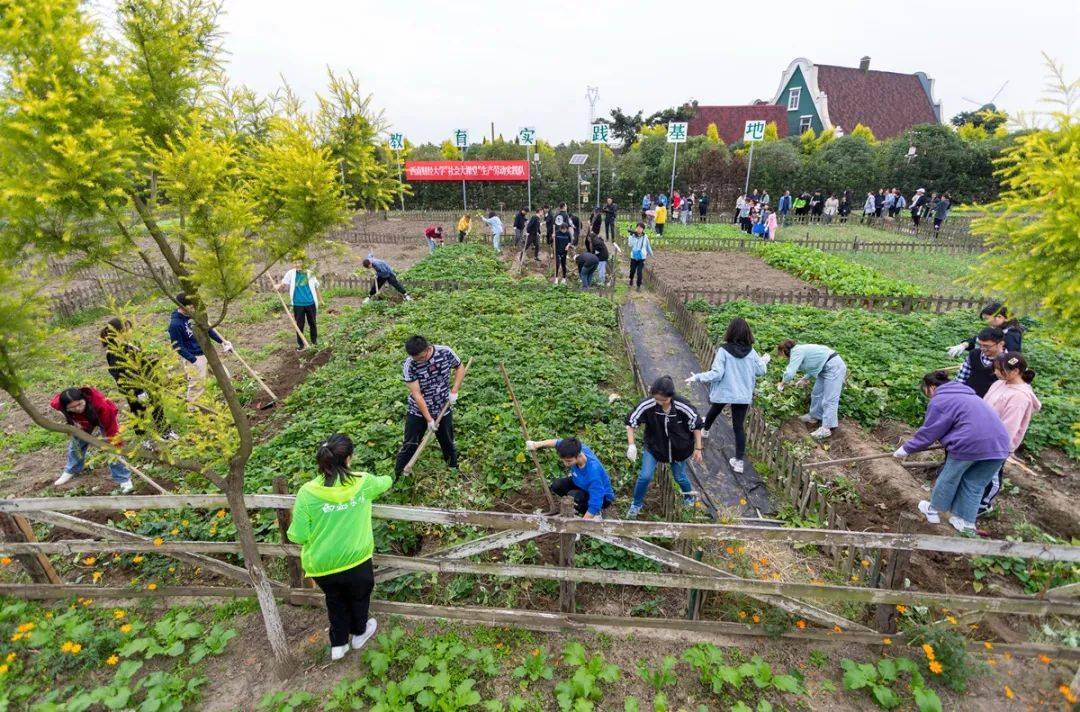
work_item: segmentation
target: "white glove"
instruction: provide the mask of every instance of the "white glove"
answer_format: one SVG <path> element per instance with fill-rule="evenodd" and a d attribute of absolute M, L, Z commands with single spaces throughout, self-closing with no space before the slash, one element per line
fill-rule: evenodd
<path fill-rule="evenodd" d="M 363 301 L 362 300 L 362 304 L 367 304 L 371 301 L 370 297 L 365 297 Z"/>
<path fill-rule="evenodd" d="M 526 440 L 525 445 L 526 451 L 535 451 L 539 448 L 540 442 L 538 441 Z"/>
<path fill-rule="evenodd" d="M 449 395 L 449 401 L 450 405 L 455 405 L 459 397 L 457 392 L 451 391 Z"/>
<path fill-rule="evenodd" d="M 437 431 L 437 427 L 438 427 L 435 421 L 433 420 L 428 420 L 427 423 L 428 430 L 432 431 L 433 432 Z"/>
<path fill-rule="evenodd" d="M 138 393 L 136 397 L 138 402 L 145 402 L 149 400 L 149 394 L 144 391 Z"/>
<path fill-rule="evenodd" d="M 222 349 L 226 353 L 231 353 L 233 350 L 233 346 L 229 340 L 223 340 L 221 344 Z"/>
<path fill-rule="evenodd" d="M 964 343 L 958 344 L 947 349 L 947 353 L 950 358 L 954 358 L 958 357 L 968 349 L 968 345 L 965 341 Z"/>
<path fill-rule="evenodd" d="M 785 386 L 786 385 L 784 381 L 781 381 L 777 383 L 777 389 L 780 393 L 784 390 Z"/>
<path fill-rule="evenodd" d="M 904 458 L 909 454 L 902 446 L 893 452 L 893 457 L 898 458 Z"/>
<path fill-rule="evenodd" d="M 685 379 L 684 383 L 688 385 L 693 384 L 696 380 L 697 374 L 692 374 L 687 378 Z"/>
<path fill-rule="evenodd" d="M 770 354 L 766 354 L 760 357 L 763 364 L 767 367 L 771 361 L 772 355 Z"/>
<path fill-rule="evenodd" d="M 627 458 L 631 461 L 636 461 L 637 457 L 637 450 L 636 445 L 632 444 L 628 446 L 626 453 Z"/>

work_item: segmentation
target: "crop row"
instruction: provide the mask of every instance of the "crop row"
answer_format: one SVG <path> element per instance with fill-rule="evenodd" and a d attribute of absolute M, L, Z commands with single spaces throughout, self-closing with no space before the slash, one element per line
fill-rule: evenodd
<path fill-rule="evenodd" d="M 927 290 L 914 284 L 889 277 L 876 270 L 820 250 L 783 242 L 767 242 L 755 246 L 755 253 L 764 261 L 771 266 L 822 286 L 837 294 L 846 295 L 927 296 Z"/>

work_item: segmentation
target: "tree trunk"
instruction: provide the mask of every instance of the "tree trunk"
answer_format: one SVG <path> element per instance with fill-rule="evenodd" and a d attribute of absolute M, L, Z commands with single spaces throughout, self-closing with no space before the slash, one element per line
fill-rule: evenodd
<path fill-rule="evenodd" d="M 287 679 L 295 670 L 296 662 L 289 650 L 289 646 L 278 607 L 258 549 L 254 533 L 243 497 L 243 480 L 230 477 L 226 493 L 237 534 L 236 538 L 243 550 L 244 561 L 259 603 L 268 640 L 275 659 L 275 674 L 281 680 Z"/>

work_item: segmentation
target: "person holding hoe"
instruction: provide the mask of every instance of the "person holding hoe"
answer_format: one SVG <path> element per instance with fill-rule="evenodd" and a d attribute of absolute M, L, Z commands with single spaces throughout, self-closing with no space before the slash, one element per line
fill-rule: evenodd
<path fill-rule="evenodd" d="M 472 223 L 471 224 L 472 216 L 466 212 L 459 220 L 457 224 L 457 228 L 459 243 L 464 243 L 471 231 Z"/>
<path fill-rule="evenodd" d="M 119 428 L 117 420 L 118 407 L 103 394 L 93 387 L 85 386 L 80 388 L 69 388 L 54 396 L 50 403 L 51 407 L 63 415 L 68 425 L 79 428 L 86 433 L 99 435 L 118 447 L 122 445 L 119 435 Z M 83 472 L 89 443 L 73 435 L 68 444 L 66 466 L 61 476 L 54 482 L 55 486 L 63 485 Z M 134 490 L 130 471 L 121 459 L 109 463 L 110 474 L 124 495 Z"/>
<path fill-rule="evenodd" d="M 142 414 L 149 410 L 154 429 L 166 440 L 176 440 L 179 436 L 168 424 L 160 399 L 159 359 L 137 345 L 131 335 L 132 323 L 127 319 L 112 317 L 98 335 L 104 349 L 109 372 L 128 404 L 130 413 L 136 417 L 135 431 L 144 435 Z"/>
<path fill-rule="evenodd" d="M 614 502 L 615 496 L 608 474 L 592 450 L 574 437 L 539 441 L 526 441 L 526 449 L 530 451 L 554 447 L 563 465 L 570 469 L 570 476 L 554 480 L 549 486 L 552 493 L 558 497 L 570 496 L 574 499 L 576 512 L 586 519 L 602 519 L 602 512 Z"/>
<path fill-rule="evenodd" d="M 398 280 L 394 271 L 388 263 L 369 254 L 362 262 L 363 267 L 374 271 L 376 278 L 369 291 L 369 296 L 363 300 L 363 304 L 367 304 L 382 288 L 387 283 L 404 296 L 405 301 L 411 301 L 412 298 Z"/>
<path fill-rule="evenodd" d="M 316 315 L 320 303 L 318 291 L 319 280 L 307 267 L 303 261 L 300 266 L 286 271 L 280 283 L 274 286 L 275 291 L 289 290 L 290 303 L 293 310 L 293 316 L 297 332 L 296 337 L 297 343 L 296 350 L 301 352 L 304 348 L 304 341 L 302 335 L 306 322 L 310 332 L 310 346 L 317 346 L 317 334 Z"/>
<path fill-rule="evenodd" d="M 374 585 L 372 558 L 374 548 L 371 518 L 373 501 L 392 486 L 392 477 L 352 471 L 350 467 L 354 446 L 350 438 L 342 434 L 334 434 L 321 443 L 315 452 L 319 474 L 300 488 L 294 504 L 292 520 L 287 532 L 289 540 L 301 546 L 301 564 L 307 577 L 311 577 L 324 593 L 329 621 L 330 657 L 333 661 L 341 660 L 350 649 L 359 650 L 376 633 L 377 621 L 369 616 L 369 604 Z"/>
<path fill-rule="evenodd" d="M 186 399 L 190 402 L 197 401 L 204 391 L 207 372 L 207 361 L 202 348 L 195 337 L 191 311 L 195 301 L 184 292 L 175 296 L 176 307 L 170 318 L 168 333 L 173 347 L 180 357 L 184 366 L 188 380 Z M 221 345 L 225 353 L 232 353 L 232 344 L 220 336 L 214 329 L 209 329 L 209 338 Z"/>
<path fill-rule="evenodd" d="M 635 440 L 635 429 L 643 425 L 645 429 L 642 465 L 633 493 L 633 500 L 626 514 L 627 519 L 635 519 L 642 509 L 646 493 L 653 480 L 658 463 L 668 463 L 673 477 L 683 493 L 684 506 L 693 507 L 696 501 L 687 472 L 687 461 L 692 458 L 698 465 L 703 463 L 702 421 L 694 407 L 686 400 L 676 395 L 673 379 L 669 376 L 662 376 L 652 384 L 648 397 L 639 402 L 626 418 L 626 429 L 628 444 L 626 455 L 631 462 L 637 461 L 637 451 Z"/>
<path fill-rule="evenodd" d="M 481 212 L 476 214 L 485 222 L 492 232 L 492 242 L 495 252 L 499 254 L 501 247 L 500 242 L 504 229 L 503 223 L 496 211 L 491 210 L 485 218 Z"/>
<path fill-rule="evenodd" d="M 820 426 L 810 434 L 814 439 L 821 440 L 830 437 L 832 429 L 838 427 L 838 408 L 847 371 L 846 362 L 830 347 L 814 344 L 798 344 L 789 338 L 777 346 L 777 352 L 790 360 L 776 389 L 782 391 L 787 383 L 792 382 L 800 368 L 805 374 L 795 385 L 804 386 L 810 378 L 814 379 L 809 412 L 798 419 L 804 423 L 811 425 L 820 422 Z"/>
<path fill-rule="evenodd" d="M 416 451 L 424 434 L 429 430 L 435 433 L 447 466 L 455 470 L 458 465 L 458 456 L 454 441 L 452 407 L 458 399 L 458 394 L 465 372 L 461 361 L 449 346 L 430 344 L 424 336 L 414 335 L 405 341 L 405 349 L 408 355 L 403 364 L 403 380 L 409 388 L 408 406 L 404 429 L 404 438 L 395 462 L 395 477 L 400 476 Z M 446 411 L 439 420 L 445 405 Z"/>

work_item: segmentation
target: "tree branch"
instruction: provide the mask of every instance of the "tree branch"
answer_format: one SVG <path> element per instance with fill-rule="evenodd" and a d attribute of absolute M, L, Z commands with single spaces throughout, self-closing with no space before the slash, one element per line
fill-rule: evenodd
<path fill-rule="evenodd" d="M 154 217 L 143 199 L 133 190 L 129 190 L 128 194 L 139 215 L 169 266 L 177 277 L 183 282 L 188 273 L 168 242 L 167 237 Z"/>

